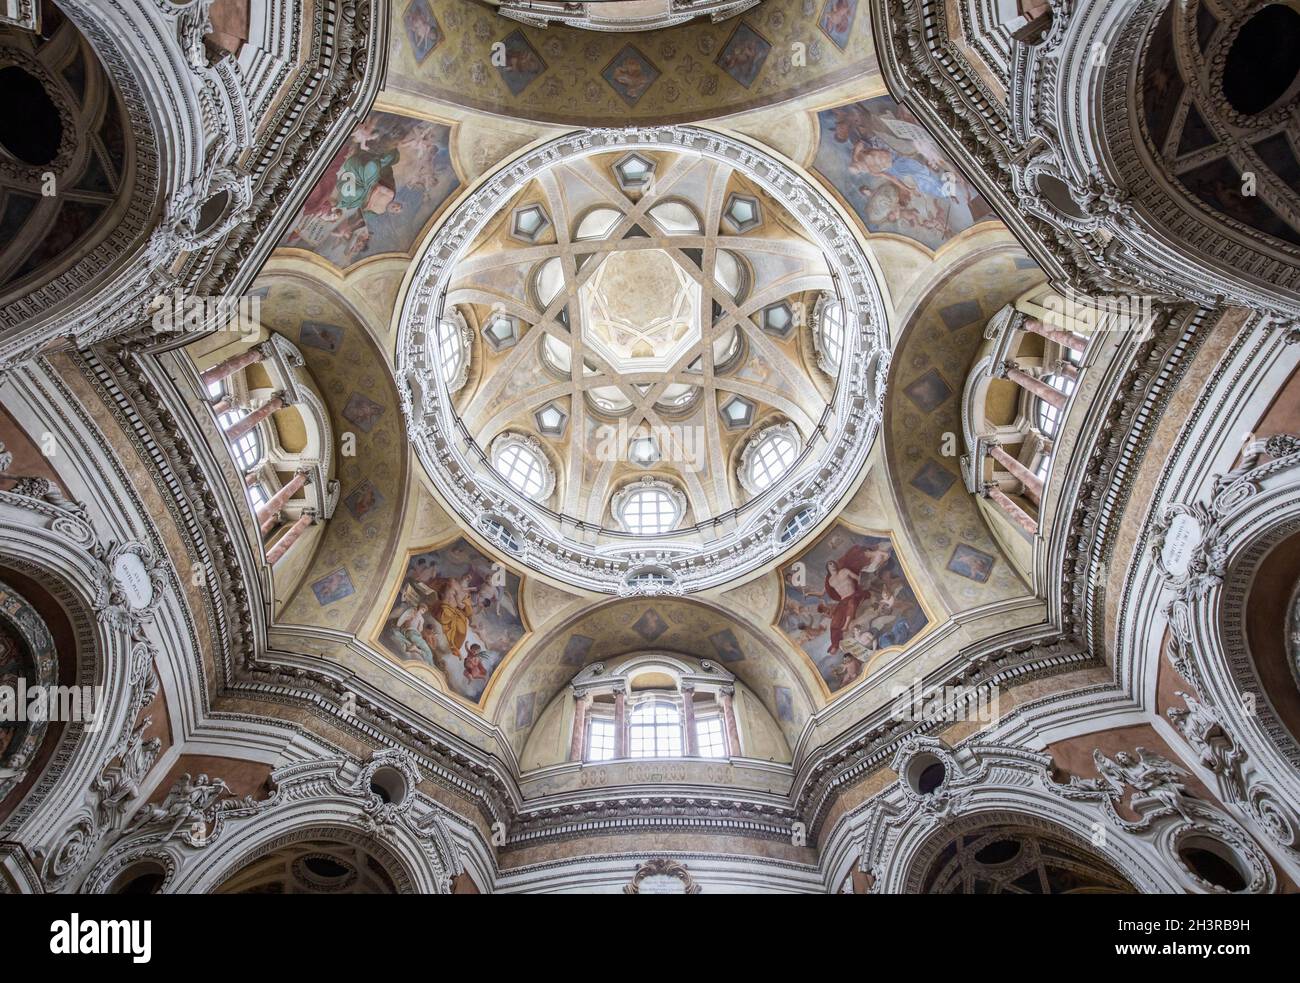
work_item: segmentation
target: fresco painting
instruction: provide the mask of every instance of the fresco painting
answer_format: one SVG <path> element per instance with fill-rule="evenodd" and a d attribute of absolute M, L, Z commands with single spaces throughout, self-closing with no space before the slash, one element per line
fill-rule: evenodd
<path fill-rule="evenodd" d="M 526 633 L 520 610 L 520 578 L 502 567 L 462 537 L 448 545 L 411 556 L 397 595 L 389 610 L 379 640 L 386 650 L 401 660 L 425 664 L 441 674 L 452 691 L 467 700 L 478 701 L 501 663 Z"/>
<path fill-rule="evenodd" d="M 346 568 L 341 568 L 312 583 L 311 588 L 319 604 L 323 606 L 352 595 L 356 591 Z"/>
<path fill-rule="evenodd" d="M 635 105 L 660 75 L 659 71 L 640 50 L 629 44 L 615 57 L 603 71 L 602 75 L 611 87 L 631 106 Z"/>
<path fill-rule="evenodd" d="M 772 47 L 770 42 L 756 31 L 746 22 L 742 22 L 735 30 L 722 49 L 717 59 L 717 64 L 742 86 L 749 88 L 757 77 Z"/>
<path fill-rule="evenodd" d="M 499 47 L 494 47 L 492 55 L 493 62 L 512 95 L 517 96 L 534 80 L 546 70 L 547 65 L 521 31 L 516 30 L 498 43 Z"/>
<path fill-rule="evenodd" d="M 403 16 L 403 22 L 407 37 L 417 62 L 422 62 L 443 39 L 444 35 L 427 0 L 413 0 Z"/>
<path fill-rule="evenodd" d="M 357 127 L 347 145 L 336 154 L 322 178 L 316 184 L 280 245 L 308 250 L 336 266 L 345 267 L 382 253 L 408 253 L 430 218 L 460 184 L 449 155 L 450 126 L 375 110 Z"/>
<path fill-rule="evenodd" d="M 946 157 L 915 116 L 887 95 L 819 112 L 820 139 L 813 166 L 838 192 L 872 233 L 892 233 L 907 236 L 933 250 L 977 222 L 994 217 L 990 207 Z"/>
<path fill-rule="evenodd" d="M 784 596 L 777 626 L 813 662 L 831 693 L 842 689 L 862 678 L 869 662 L 880 651 L 904 645 L 925 628 L 929 621 L 888 536 L 857 533 L 839 522 L 802 558 L 783 567 Z"/>
<path fill-rule="evenodd" d="M 820 28 L 841 51 L 847 48 L 853 22 L 857 10 L 858 0 L 826 0 L 818 23 Z"/>

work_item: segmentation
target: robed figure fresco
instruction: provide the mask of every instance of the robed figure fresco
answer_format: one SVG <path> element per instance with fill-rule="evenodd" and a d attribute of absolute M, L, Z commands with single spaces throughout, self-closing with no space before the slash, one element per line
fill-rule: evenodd
<path fill-rule="evenodd" d="M 386 649 L 402 660 L 422 663 L 442 673 L 452 690 L 467 699 L 478 700 L 496 668 L 525 633 L 518 603 L 519 579 L 462 539 L 446 547 L 412 556 L 380 638 Z"/>
<path fill-rule="evenodd" d="M 857 534 L 841 526 L 832 529 L 809 553 L 784 568 L 785 596 L 778 624 L 788 637 L 810 657 L 832 692 L 861 679 L 872 656 L 883 650 L 905 644 L 929 623 L 888 537 Z"/>

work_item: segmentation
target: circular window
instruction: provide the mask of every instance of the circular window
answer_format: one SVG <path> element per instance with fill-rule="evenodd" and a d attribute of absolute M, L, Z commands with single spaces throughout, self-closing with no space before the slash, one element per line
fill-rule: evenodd
<path fill-rule="evenodd" d="M 942 785 L 946 777 L 946 766 L 936 755 L 929 753 L 922 753 L 915 756 L 906 769 L 906 781 L 917 794 L 924 796 L 930 795 Z"/>
<path fill-rule="evenodd" d="M 917 788 L 921 795 L 929 795 L 941 786 L 946 776 L 945 766 L 940 762 L 934 762 L 921 770 L 917 780 Z"/>
<path fill-rule="evenodd" d="M 1243 25 L 1228 51 L 1223 74 L 1224 95 L 1233 109 L 1244 115 L 1254 115 L 1269 108 L 1286 94 L 1300 72 L 1300 14 L 1289 6 L 1274 3 L 1261 8 Z"/>
<path fill-rule="evenodd" d="M 1067 216 L 1078 219 L 1086 218 L 1087 214 L 1082 209 L 1075 200 L 1068 186 L 1060 179 L 1048 174 L 1040 174 L 1037 179 L 1037 186 L 1039 194 L 1050 202 L 1058 211 Z"/>
<path fill-rule="evenodd" d="M 1203 880 L 1228 892 L 1235 893 L 1243 890 L 1249 885 L 1249 879 L 1243 871 L 1239 861 L 1227 846 L 1216 840 L 1200 836 L 1187 838 L 1179 848 L 1178 855 L 1189 870 Z"/>
<path fill-rule="evenodd" d="M 383 802 L 395 805 L 400 805 L 406 797 L 408 788 L 405 776 L 395 768 L 389 767 L 383 767 L 376 770 L 370 782 L 370 791 L 379 797 Z"/>
<path fill-rule="evenodd" d="M 196 230 L 201 235 L 206 233 L 219 224 L 233 201 L 233 197 L 229 190 L 225 190 L 212 195 L 205 200 L 200 207 Z"/>
<path fill-rule="evenodd" d="M 37 166 L 48 164 L 56 158 L 63 136 L 63 127 L 56 107 L 39 80 L 21 67 L 8 66 L 0 70 L 0 97 L 7 108 L 0 115 L 0 146 L 23 163 Z"/>
<path fill-rule="evenodd" d="M 160 892 L 166 880 L 165 872 L 161 866 L 150 861 L 132 865 L 115 880 L 108 893 L 122 896 L 139 895 L 152 895 Z"/>

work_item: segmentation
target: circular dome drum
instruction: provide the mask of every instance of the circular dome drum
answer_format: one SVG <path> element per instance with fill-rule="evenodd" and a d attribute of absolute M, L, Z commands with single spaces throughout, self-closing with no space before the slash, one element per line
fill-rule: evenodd
<path fill-rule="evenodd" d="M 790 551 L 832 514 L 861 477 L 878 428 L 888 359 L 884 300 L 866 253 L 837 208 L 815 183 L 778 158 L 729 136 L 693 126 L 575 132 L 533 148 L 492 174 L 437 227 L 423 246 L 398 313 L 396 360 L 410 442 L 444 504 L 494 544 L 532 570 L 564 584 L 612 594 L 687 593 L 727 583 Z"/>

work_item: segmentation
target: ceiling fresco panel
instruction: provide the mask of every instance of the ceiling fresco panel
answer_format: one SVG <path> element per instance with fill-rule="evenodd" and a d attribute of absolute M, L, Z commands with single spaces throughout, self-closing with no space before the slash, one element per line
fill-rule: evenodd
<path fill-rule="evenodd" d="M 545 28 L 526 25 L 466 0 L 414 0 L 393 5 L 394 28 L 390 33 L 388 85 L 392 89 L 519 119 L 598 126 L 696 121 L 776 104 L 856 78 L 877 76 L 868 13 L 854 0 L 768 0 L 740 15 L 715 24 L 705 20 L 649 31 L 604 33 L 553 24 Z"/>
<path fill-rule="evenodd" d="M 451 160 L 452 127 L 443 123 L 375 110 L 354 130 L 347 144 L 337 153 L 308 196 L 304 206 L 281 242 L 282 247 L 305 250 L 342 269 L 372 257 L 390 253 L 409 254 L 430 220 L 462 185 Z"/>
<path fill-rule="evenodd" d="M 835 693 L 867 677 L 872 665 L 889 653 L 899 651 L 933 624 L 934 620 L 889 533 L 868 534 L 839 521 L 805 553 L 781 568 L 784 593 L 777 625 L 786 638 L 813 663 L 828 693 Z"/>
<path fill-rule="evenodd" d="M 416 671 L 425 670 L 436 673 L 450 692 L 471 703 L 480 703 L 501 665 L 527 633 L 519 577 L 460 536 L 442 546 L 409 552 L 405 569 L 376 640 L 378 647 Z"/>

